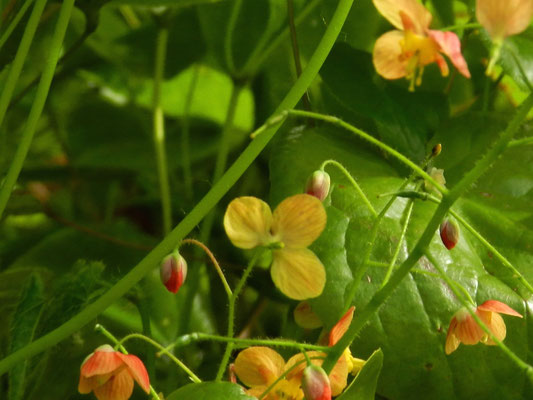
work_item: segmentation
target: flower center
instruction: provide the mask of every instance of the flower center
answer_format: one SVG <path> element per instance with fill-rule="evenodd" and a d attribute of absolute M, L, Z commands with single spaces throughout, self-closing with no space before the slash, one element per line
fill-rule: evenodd
<path fill-rule="evenodd" d="M 406 78 L 410 80 L 411 82 L 409 90 L 414 90 L 415 85 L 419 86 L 421 83 L 424 66 L 429 64 L 435 61 L 440 50 L 434 40 L 429 37 L 417 34 L 410 30 L 406 30 L 404 33 L 404 38 L 399 42 L 402 49 L 402 53 L 400 57 L 400 61 L 407 61 L 406 70 L 407 73 Z"/>

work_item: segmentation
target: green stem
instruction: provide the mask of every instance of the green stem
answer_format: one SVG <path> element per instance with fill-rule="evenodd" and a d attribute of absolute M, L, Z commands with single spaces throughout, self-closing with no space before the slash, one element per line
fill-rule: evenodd
<path fill-rule="evenodd" d="M 438 191 L 443 194 L 447 194 L 448 190 L 428 174 L 420 167 L 402 154 L 363 131 L 343 121 L 337 117 L 318 113 L 299 110 L 287 110 L 288 115 L 310 118 L 324 121 L 333 125 L 340 127 L 353 133 L 362 139 L 374 145 L 395 158 L 399 161 L 407 166 L 423 178 L 435 186 Z"/>
<path fill-rule="evenodd" d="M 168 39 L 168 28 L 165 26 L 160 26 L 158 30 L 156 42 L 156 54 L 154 72 L 153 95 L 153 137 L 155 148 L 155 152 L 160 190 L 162 212 L 163 232 L 165 236 L 170 232 L 172 225 L 171 203 L 166 152 L 165 137 L 165 126 L 164 115 L 161 103 L 161 85 L 164 79 L 164 75 L 165 63 Z"/>
<path fill-rule="evenodd" d="M 43 11 L 46 4 L 46 0 L 37 0 L 34 6 L 25 28 L 24 33 L 20 42 L 14 59 L 5 82 L 5 84 L 0 97 L 0 127 L 2 124 L 21 72 L 40 20 Z M 1 202 L 0 203 L 0 218 L 2 213 Z M 12 185 L 8 191 L 9 193 L 11 191 Z"/>
<path fill-rule="evenodd" d="M 374 217 L 378 217 L 378 214 L 359 185 L 356 181 L 342 164 L 334 160 L 327 160 L 322 163 L 320 170 L 324 170 L 327 165 L 332 165 L 338 168 L 346 177 L 350 182 L 357 192 L 367 207 Z"/>
<path fill-rule="evenodd" d="M 111 341 L 115 343 L 115 347 L 118 347 L 120 351 L 124 354 L 129 354 L 125 347 L 122 345 L 122 341 L 118 341 L 110 332 L 101 325 L 98 323 L 95 327 L 95 329 L 111 340 Z M 157 393 L 154 389 L 152 385 L 150 385 L 150 393 L 155 400 L 161 400 Z"/>
<path fill-rule="evenodd" d="M 159 349 L 161 353 L 166 355 L 187 374 L 194 383 L 202 383 L 201 379 L 182 362 L 165 348 L 161 345 L 152 339 L 144 335 L 143 334 L 130 334 L 121 339 L 118 343 L 119 346 L 122 346 L 122 344 L 131 339 L 139 339 L 144 341 L 150 344 Z"/>
<path fill-rule="evenodd" d="M 533 145 L 533 137 L 527 137 L 525 138 L 513 140 L 509 142 L 507 147 L 509 148 L 513 147 L 529 145 Z"/>
<path fill-rule="evenodd" d="M 528 364 L 521 359 L 501 341 L 496 338 L 488 327 L 475 312 L 472 306 L 476 307 L 476 304 L 464 288 L 456 282 L 451 281 L 451 279 L 447 277 L 446 273 L 438 263 L 436 259 L 426 252 L 426 255 L 435 268 L 437 269 L 442 278 L 448 285 L 463 306 L 469 313 L 483 330 L 509 358 L 517 364 L 517 366 L 530 374 L 533 373 L 533 367 Z M 468 301 L 465 300 L 457 290 L 458 287 L 466 294 Z"/>
<path fill-rule="evenodd" d="M 193 68 L 191 80 L 188 89 L 185 101 L 184 113 L 181 125 L 182 130 L 181 139 L 181 154 L 183 169 L 185 192 L 186 197 L 190 200 L 192 200 L 194 195 L 192 180 L 192 164 L 190 154 L 190 112 L 197 86 L 198 80 L 200 73 L 200 67 L 197 63 Z"/>
<path fill-rule="evenodd" d="M 260 250 L 255 252 L 237 285 L 229 301 L 227 337 L 232 339 L 234 335 L 235 309 L 236 301 L 257 261 L 262 253 L 262 251 Z M 234 347 L 233 342 L 228 341 L 225 351 L 216 376 L 216 381 L 220 381 L 222 378 L 227 366 L 232 351 Z"/>
<path fill-rule="evenodd" d="M 41 352 L 65 339 L 91 321 L 111 304 L 120 298 L 156 266 L 168 254 L 173 251 L 176 246 L 201 220 L 217 203 L 239 178 L 270 141 L 279 128 L 280 122 L 263 131 L 262 135 L 253 140 L 224 175 L 198 203 L 194 209 L 188 214 L 174 230 L 107 292 L 65 323 L 28 345 L 11 354 L 0 361 L 0 375 L 4 374 L 14 365 Z M 289 92 L 278 106 L 272 115 L 278 115 L 281 111 L 294 107 L 318 73 L 335 42 L 349 13 L 354 0 L 340 0 L 330 23 L 308 64 Z M 63 6 L 68 2 L 64 1 Z"/>
<path fill-rule="evenodd" d="M 445 27 L 438 30 L 442 31 L 452 31 L 466 29 L 473 29 L 482 28 L 481 24 L 477 23 L 469 23 L 465 24 L 461 24 Z"/>
<path fill-rule="evenodd" d="M 17 26 L 20 21 L 25 14 L 27 10 L 31 4 L 35 0 L 26 0 L 13 19 L 3 34 L 0 38 L 0 49 L 1 49 L 8 39 L 13 31 Z"/>
<path fill-rule="evenodd" d="M 65 0 L 62 4 L 54 33 L 48 51 L 48 55 L 34 101 L 25 126 L 20 139 L 20 142 L 6 176 L 3 185 L 0 189 L 0 220 L 2 216 L 13 188 L 16 182 L 31 144 L 38 122 L 44 107 L 59 57 L 64 37 L 67 29 L 74 4 L 74 0 Z M 35 5 L 34 10 L 40 5 L 44 6 L 44 1 L 38 0 Z M 0 124 L 5 112 L 5 108 L 0 111 Z M 32 12 L 30 19 L 36 15 L 40 16 L 40 12 Z M 33 22 L 36 28 L 38 20 Z M 7 107 L 9 101 L 7 101 L 4 106 Z"/>
<path fill-rule="evenodd" d="M 233 36 L 237 21 L 241 8 L 243 0 L 234 0 L 233 6 L 231 12 L 227 26 L 226 34 L 224 40 L 224 54 L 226 65 L 229 71 L 232 75 L 236 72 L 235 67 L 232 48 Z"/>
<path fill-rule="evenodd" d="M 204 341 L 210 341 L 226 343 L 233 343 L 235 348 L 245 348 L 251 346 L 261 346 L 282 347 L 298 349 L 303 348 L 309 350 L 327 352 L 330 347 L 294 342 L 296 341 L 277 339 L 246 339 L 215 335 L 208 334 L 197 332 L 199 333 L 192 333 L 181 336 L 171 345 L 164 348 L 168 350 L 175 348 L 183 347 L 193 343 Z"/>
<path fill-rule="evenodd" d="M 508 144 L 533 105 L 533 94 L 530 94 L 500 137 L 496 142 L 478 162 L 457 184 L 454 188 L 444 195 L 422 235 L 408 257 L 393 275 L 386 285 L 376 292 L 367 305 L 357 316 L 346 333 L 333 348 L 324 362 L 323 367 L 326 372 L 330 371 L 346 347 L 352 342 L 369 319 L 376 314 L 381 306 L 395 290 L 426 250 L 441 222 L 452 205 L 497 159 L 505 150 Z"/>

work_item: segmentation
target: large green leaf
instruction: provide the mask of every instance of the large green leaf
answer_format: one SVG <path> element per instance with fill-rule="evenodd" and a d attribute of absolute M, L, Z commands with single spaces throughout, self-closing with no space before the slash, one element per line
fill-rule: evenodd
<path fill-rule="evenodd" d="M 480 345 L 462 346 L 448 357 L 443 352 L 447 327 L 452 316 L 461 306 L 446 284 L 439 279 L 431 262 L 424 256 L 353 343 L 352 350 L 355 356 L 366 357 L 377 347 L 382 347 L 385 358 L 377 392 L 389 398 L 402 399 L 419 398 L 421 394 L 434 399 L 526 399 L 530 388 L 519 368 L 497 348 Z M 306 179 L 324 160 L 333 158 L 344 164 L 360 183 L 375 208 L 381 210 L 388 198 L 377 198 L 379 194 L 394 192 L 403 181 L 377 151 L 369 149 L 346 132 L 327 126 L 294 130 L 279 139 L 271 158 L 272 199 L 274 205 L 285 197 L 301 191 Z M 331 196 L 326 200 L 328 219 L 326 230 L 312 246 L 327 268 L 327 280 L 324 293 L 309 303 L 329 327 L 342 315 L 354 274 L 360 272 L 373 223 L 372 216 L 348 181 L 336 171 L 330 169 L 333 184 Z M 461 239 L 455 249 L 447 251 L 436 234 L 428 250 L 450 277 L 463 285 L 478 303 L 491 299 L 503 301 L 525 316 L 523 320 L 505 317 L 508 333 L 505 344 L 524 359 L 531 357 L 531 311 L 525 299 L 515 292 L 521 287 L 517 279 L 493 259 L 487 268 L 484 261 L 492 256 L 463 228 Z M 483 231 L 494 244 L 505 243 L 505 252 L 520 271 L 527 272 L 533 254 L 527 239 L 532 236 L 531 222 L 516 228 L 506 215 L 472 196 L 456 204 L 455 209 L 475 222 L 483 220 Z M 407 200 L 399 198 L 387 213 L 380 226 L 371 256 L 372 262 L 359 285 L 353 304 L 361 310 L 379 288 L 385 275 L 385 267 L 391 258 L 402 228 L 401 224 Z M 398 263 L 406 258 L 420 236 L 436 205 L 419 202 L 415 206 L 405 242 L 401 247 Z M 483 192 L 485 188 L 476 188 L 476 192 Z"/>
<path fill-rule="evenodd" d="M 194 400 L 253 400 L 254 398 L 245 394 L 242 386 L 228 382 L 204 382 L 199 384 L 192 383 L 181 388 L 175 391 L 168 396 L 166 400 L 196 399 Z"/>

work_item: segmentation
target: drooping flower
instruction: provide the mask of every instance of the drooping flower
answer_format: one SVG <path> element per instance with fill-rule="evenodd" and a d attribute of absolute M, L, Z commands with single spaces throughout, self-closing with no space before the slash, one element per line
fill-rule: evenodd
<path fill-rule="evenodd" d="M 177 252 L 171 254 L 164 258 L 160 266 L 160 276 L 162 283 L 166 286 L 167 290 L 175 294 L 179 289 L 182 285 L 186 278 L 188 269 L 186 260 Z"/>
<path fill-rule="evenodd" d="M 305 189 L 305 193 L 316 197 L 322 201 L 328 196 L 330 188 L 331 181 L 330 177 L 328 173 L 322 170 L 317 170 L 308 178 Z"/>
<path fill-rule="evenodd" d="M 269 205 L 261 200 L 254 197 L 240 197 L 235 199 L 228 205 L 224 218 L 224 226 L 227 234 L 232 243 L 239 248 L 248 249 L 263 246 L 272 249 L 273 259 L 271 274 L 274 284 L 289 298 L 300 300 L 316 297 L 321 294 L 325 284 L 326 275 L 324 266 L 315 254 L 307 248 L 312 243 L 319 237 L 325 227 L 327 218 L 326 213 L 321 201 L 315 197 L 305 194 L 299 194 L 290 197 L 281 202 L 272 214 Z"/>
<path fill-rule="evenodd" d="M 435 62 L 439 67 L 443 76 L 447 76 L 449 72 L 448 65 L 442 54 L 446 55 L 461 74 L 470 79 L 468 67 L 461 53 L 461 42 L 455 33 L 428 29 L 432 19 L 431 13 L 421 4 L 415 0 L 373 0 L 375 6 L 382 15 L 398 29 L 385 33 L 377 39 L 373 52 L 373 62 L 377 72 L 386 79 L 396 79 L 405 78 L 410 81 L 409 90 L 413 91 L 416 85 L 420 85 L 424 68 L 427 65 Z"/>
<path fill-rule="evenodd" d="M 129 399 L 133 391 L 134 379 L 146 393 L 150 393 L 150 388 L 149 377 L 145 367 L 141 360 L 134 355 L 127 355 L 114 350 L 111 346 L 106 344 L 99 347 L 83 361 L 80 371 L 80 378 L 78 387 L 78 391 L 84 395 L 93 391 L 98 400 L 125 400 Z"/>
<path fill-rule="evenodd" d="M 474 345 L 481 342 L 487 345 L 494 345 L 496 344 L 478 324 L 470 314 L 467 309 L 463 307 L 455 313 L 451 320 L 446 339 L 445 350 L 446 354 L 450 354 L 457 349 L 460 343 L 467 345 Z M 500 314 L 504 314 L 522 318 L 522 315 L 503 303 L 495 300 L 488 300 L 476 308 L 475 312 L 498 340 L 503 341 L 506 336 L 506 326 Z"/>

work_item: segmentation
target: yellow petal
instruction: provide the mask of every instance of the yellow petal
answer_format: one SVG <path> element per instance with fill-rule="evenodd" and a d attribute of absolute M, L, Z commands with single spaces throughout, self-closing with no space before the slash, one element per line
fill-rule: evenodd
<path fill-rule="evenodd" d="M 427 29 L 428 29 L 432 19 L 431 13 L 420 3 L 416 0 L 373 0 L 373 2 L 378 11 L 392 24 L 397 28 L 403 30 L 404 28 L 400 12 L 403 12 L 409 19 L 416 33 L 421 34 Z"/>
<path fill-rule="evenodd" d="M 460 343 L 458 339 L 455 334 L 455 331 L 457 327 L 457 322 L 458 324 L 456 317 L 453 317 L 451 321 L 450 325 L 448 329 L 445 345 L 445 352 L 448 356 L 450 354 L 457 349 Z"/>
<path fill-rule="evenodd" d="M 318 238 L 326 226 L 327 218 L 323 203 L 317 198 L 307 194 L 300 194 L 290 197 L 281 202 L 274 211 L 272 228 L 273 234 L 283 242 L 285 247 L 296 248 L 304 248 L 308 246 Z"/>
<path fill-rule="evenodd" d="M 303 300 L 319 296 L 322 292 L 325 285 L 326 277 L 325 269 L 323 265 L 316 255 L 311 251 L 307 249 L 285 249 L 273 251 L 273 262 L 271 270 L 271 275 L 274 283 L 283 294 L 292 299 L 299 300 Z"/>
<path fill-rule="evenodd" d="M 492 333 L 499 341 L 503 341 L 506 336 L 506 326 L 504 321 L 502 317 L 497 313 L 488 311 L 484 311 L 478 310 L 478 314 L 483 321 L 487 326 Z M 483 342 L 488 345 L 494 345 L 496 344 L 485 332 Z"/>
<path fill-rule="evenodd" d="M 246 385 L 250 387 L 261 386 L 268 386 L 284 372 L 285 362 L 283 358 L 275 351 L 267 347 L 257 346 L 245 349 L 239 353 L 235 361 L 234 370 L 239 379 Z"/>
<path fill-rule="evenodd" d="M 402 57 L 402 52 L 401 41 L 404 40 L 404 33 L 394 29 L 393 31 L 387 32 L 378 38 L 374 46 L 373 53 L 373 63 L 377 73 L 386 79 L 397 79 L 405 77 L 407 74 L 407 70 L 406 70 L 408 58 Z"/>
<path fill-rule="evenodd" d="M 303 301 L 298 304 L 293 313 L 295 321 L 298 325 L 306 329 L 315 329 L 321 327 L 323 324 L 319 317 L 312 309 L 310 305 L 307 301 Z"/>
<path fill-rule="evenodd" d="M 94 393 L 98 400 L 127 400 L 131 397 L 133 390 L 133 379 L 127 369 L 122 370 L 122 371 L 115 375 L 113 379 L 108 380 L 105 384 L 94 389 Z"/>
<path fill-rule="evenodd" d="M 237 247 L 245 249 L 250 249 L 268 243 L 270 236 L 269 232 L 272 224 L 272 216 L 270 208 L 264 201 L 254 197 L 240 197 L 233 200 L 228 206 L 224 218 L 224 227 L 229 238 L 233 244 Z"/>
<path fill-rule="evenodd" d="M 533 0 L 477 0 L 476 5 L 476 17 L 481 24 L 487 31 L 493 40 L 495 39 L 500 40 L 508 36 L 523 32 L 529 25 L 533 12 Z"/>

